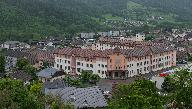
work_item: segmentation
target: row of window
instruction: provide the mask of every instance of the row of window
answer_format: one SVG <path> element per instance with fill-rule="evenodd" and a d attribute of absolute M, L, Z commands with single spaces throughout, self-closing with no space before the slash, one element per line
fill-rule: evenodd
<path fill-rule="evenodd" d="M 57 59 L 58 64 L 59 63 L 63 63 L 62 62 L 70 64 L 70 61 L 59 59 Z"/>
<path fill-rule="evenodd" d="M 137 74 L 143 73 L 142 72 L 142 68 L 138 69 L 137 70 Z M 149 65 L 148 67 L 144 67 L 143 71 L 144 70 L 145 71 L 149 71 Z"/>
<path fill-rule="evenodd" d="M 144 65 L 149 64 L 149 61 L 145 61 L 143 64 L 143 62 L 137 63 L 137 66 L 142 66 L 144 63 Z"/>
<path fill-rule="evenodd" d="M 86 64 L 86 67 L 90 67 L 93 68 L 93 64 Z M 80 65 L 83 66 L 83 63 L 77 62 L 77 65 L 80 66 Z"/>
<path fill-rule="evenodd" d="M 148 59 L 146 55 L 145 57 L 142 57 L 138 58 L 139 61 L 144 59 Z"/>
<path fill-rule="evenodd" d="M 107 65 L 102 64 L 98 64 L 99 67 L 104 67 L 102 68 L 106 67 L 107 69 Z"/>
<path fill-rule="evenodd" d="M 98 70 L 99 75 L 101 73 L 102 74 L 106 74 L 107 72 L 108 71 L 104 71 Z"/>
<path fill-rule="evenodd" d="M 65 70 L 70 70 L 71 69 L 70 66 L 65 66 L 63 69 L 63 66 L 58 64 L 57 63 L 57 68 Z"/>

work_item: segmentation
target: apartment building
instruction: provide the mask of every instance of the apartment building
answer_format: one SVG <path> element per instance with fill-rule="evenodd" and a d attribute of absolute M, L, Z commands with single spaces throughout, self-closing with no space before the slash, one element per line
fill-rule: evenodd
<path fill-rule="evenodd" d="M 114 49 L 115 47 L 119 47 L 121 49 L 134 49 L 136 47 L 146 46 L 161 45 L 165 45 L 162 43 L 157 43 L 146 41 L 135 41 L 131 40 L 128 38 L 120 38 L 122 37 L 115 38 L 105 37 L 101 37 L 96 43 L 92 45 L 91 49 L 94 50 L 99 50 Z"/>
<path fill-rule="evenodd" d="M 56 50 L 54 54 L 55 56 L 55 63 L 54 67 L 57 69 L 62 69 L 66 72 L 72 75 L 78 75 L 80 74 L 82 70 L 87 70 L 91 71 L 95 74 L 97 74 L 102 78 L 123 79 L 137 75 L 141 74 L 145 74 L 153 71 L 157 71 L 168 67 L 176 66 L 176 51 L 174 48 L 165 46 L 159 47 L 161 46 L 146 46 L 144 47 L 139 47 L 131 49 L 121 49 L 118 47 L 113 48 L 115 49 L 97 50 L 86 49 L 76 48 L 65 48 Z"/>
<path fill-rule="evenodd" d="M 47 67 L 53 67 L 54 61 L 55 61 L 54 58 L 53 51 L 49 51 L 33 50 L 10 50 L 10 49 L 5 51 L 5 57 L 6 61 L 5 68 L 7 70 L 9 70 L 15 67 L 18 59 L 25 58 L 29 61 L 32 66 L 38 69 L 39 69 L 45 66 L 43 64 L 45 63 Z"/>

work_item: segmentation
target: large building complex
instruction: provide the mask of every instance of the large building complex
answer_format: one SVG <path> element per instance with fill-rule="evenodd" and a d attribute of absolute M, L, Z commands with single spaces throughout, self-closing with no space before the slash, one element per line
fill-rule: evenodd
<path fill-rule="evenodd" d="M 166 46 L 159 46 L 155 45 L 151 46 L 147 45 L 149 46 L 145 46 L 135 47 L 131 49 L 121 49 L 118 47 L 113 48 L 115 49 L 95 50 L 88 49 L 74 48 L 65 48 L 56 50 L 54 54 L 55 56 L 55 63 L 54 67 L 58 69 L 62 69 L 68 73 L 72 75 L 81 74 L 79 73 L 83 70 L 87 70 L 91 71 L 95 74 L 97 74 L 102 78 L 122 79 L 126 79 L 126 78 L 135 76 L 136 75 L 149 73 L 149 72 L 161 70 L 168 67 L 176 66 L 176 51 L 174 48 Z"/>

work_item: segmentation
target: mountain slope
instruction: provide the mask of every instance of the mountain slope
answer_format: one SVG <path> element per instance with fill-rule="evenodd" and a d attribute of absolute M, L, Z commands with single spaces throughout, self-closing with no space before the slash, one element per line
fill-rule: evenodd
<path fill-rule="evenodd" d="M 131 0 L 133 1 L 140 4 L 144 5 L 148 7 L 151 6 L 149 7 L 153 7 L 165 12 L 171 12 L 176 14 L 180 17 L 177 18 L 187 20 L 192 20 L 191 18 L 192 14 L 192 10 L 191 12 L 192 6 L 192 0 Z"/>
<path fill-rule="evenodd" d="M 190 20 L 192 19 L 192 11 L 191 13 L 192 5 L 191 0 L 144 0 L 0 0 L 0 40 L 12 39 L 23 40 L 27 40 L 30 38 L 38 38 L 53 35 L 65 36 L 69 33 L 85 32 L 94 31 L 104 31 L 114 27 L 119 29 L 126 28 L 128 24 L 124 23 L 124 19 L 129 19 L 130 22 L 135 21 L 141 21 L 145 24 L 148 19 L 152 16 L 163 16 L 164 20 L 152 22 L 150 25 L 156 25 L 156 23 L 160 23 L 166 21 L 173 22 L 177 21 Z"/>

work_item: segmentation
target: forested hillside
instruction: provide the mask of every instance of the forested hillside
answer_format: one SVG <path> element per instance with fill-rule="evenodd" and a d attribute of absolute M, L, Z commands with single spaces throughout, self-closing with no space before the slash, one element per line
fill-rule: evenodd
<path fill-rule="evenodd" d="M 190 0 L 143 0 L 0 0 L 0 40 L 13 39 L 23 40 L 27 40 L 30 38 L 36 39 L 37 38 L 53 35 L 66 36 L 66 35 L 80 32 L 99 31 L 103 31 L 116 28 L 117 29 L 123 29 L 129 26 L 123 22 L 129 18 L 130 22 L 135 21 L 146 21 L 149 17 L 154 15 L 159 16 L 163 16 L 165 20 L 158 22 L 152 22 L 152 26 L 156 25 L 156 23 L 160 23 L 165 21 L 169 21 L 173 22 L 177 21 L 190 20 L 192 19 L 192 11 L 190 11 L 192 8 L 192 4 Z"/>
<path fill-rule="evenodd" d="M 153 7 L 161 10 L 162 11 L 167 12 L 171 12 L 177 14 L 179 19 L 190 20 L 192 20 L 192 10 L 191 12 L 192 8 L 192 0 L 131 0 L 137 3 L 142 4 L 148 7 L 151 6 L 149 7 Z"/>

